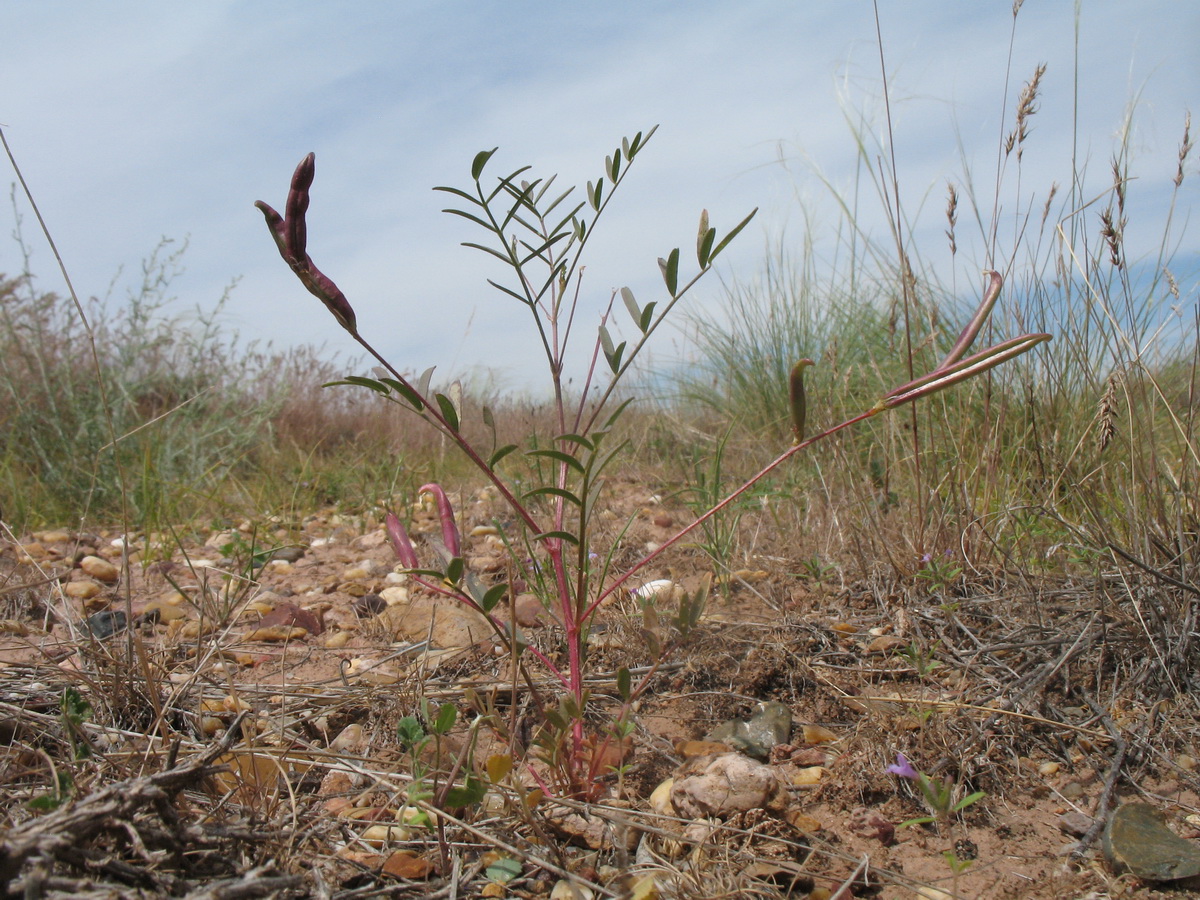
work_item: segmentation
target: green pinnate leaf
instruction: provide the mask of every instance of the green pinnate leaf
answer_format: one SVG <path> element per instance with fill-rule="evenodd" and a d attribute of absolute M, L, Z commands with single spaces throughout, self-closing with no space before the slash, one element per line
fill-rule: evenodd
<path fill-rule="evenodd" d="M 479 601 L 481 608 L 486 612 L 491 612 L 499 603 L 504 597 L 508 591 L 509 584 L 503 582 L 490 587 Z"/>
<path fill-rule="evenodd" d="M 517 444 L 507 444 L 494 451 L 488 459 L 488 467 L 494 469 L 498 463 L 510 454 L 518 449 Z"/>
<path fill-rule="evenodd" d="M 640 324 L 642 316 L 642 311 L 637 303 L 633 293 L 628 287 L 622 287 L 620 291 L 621 296 L 626 308 L 634 322 Z"/>
<path fill-rule="evenodd" d="M 423 412 L 425 405 L 415 390 L 409 385 L 395 379 L 387 378 L 381 378 L 380 381 L 391 388 L 413 407 L 418 412 Z"/>
<path fill-rule="evenodd" d="M 665 282 L 668 292 L 673 298 L 677 296 L 678 284 L 679 259 L 680 253 L 679 248 L 675 248 L 670 253 L 667 259 L 658 259 L 661 272 Z"/>
<path fill-rule="evenodd" d="M 459 417 L 457 409 L 451 398 L 441 393 L 436 393 L 435 399 L 446 422 L 453 431 L 459 431 Z"/>
<path fill-rule="evenodd" d="M 723 250 L 744 228 L 753 218 L 759 209 L 755 208 L 714 247 L 709 255 L 709 261 L 714 260 Z"/>
<path fill-rule="evenodd" d="M 598 211 L 602 203 L 603 191 L 604 184 L 603 179 L 598 179 L 594 185 L 589 181 L 587 187 L 587 193 L 589 205 L 593 208 L 594 211 Z"/>
<path fill-rule="evenodd" d="M 552 496 L 561 498 L 571 503 L 577 507 L 582 508 L 583 502 L 578 496 L 566 489 L 553 486 L 543 486 L 543 487 L 531 490 L 522 495 L 522 499 L 526 499 L 538 496 Z"/>
<path fill-rule="evenodd" d="M 478 181 L 481 176 L 485 166 L 492 156 L 498 149 L 497 147 L 491 150 L 481 151 L 474 157 L 471 167 L 471 176 L 473 180 Z"/>
<path fill-rule="evenodd" d="M 556 539 L 564 541 L 569 544 L 576 546 L 580 543 L 577 536 L 569 532 L 560 530 L 558 531 L 547 531 L 533 536 L 532 540 L 537 541 L 541 541 L 549 539 Z"/>
<path fill-rule="evenodd" d="M 386 396 L 389 392 L 389 388 L 383 383 L 374 379 L 358 376 L 347 376 L 340 380 L 326 383 L 321 386 L 328 387 L 344 385 L 350 385 L 364 387 L 368 388 L 375 392 Z"/>
<path fill-rule="evenodd" d="M 640 331 L 644 334 L 648 331 L 650 326 L 653 321 L 653 314 L 656 306 L 656 302 L 650 302 L 642 311 L 641 317 L 637 323 Z"/>
<path fill-rule="evenodd" d="M 555 449 L 537 449 L 535 450 L 526 451 L 525 455 L 532 457 L 542 457 L 552 459 L 562 463 L 581 474 L 585 471 L 583 464 L 578 459 L 563 451 Z"/>
<path fill-rule="evenodd" d="M 606 358 L 610 360 L 615 351 L 615 346 L 610 333 L 605 325 L 599 325 L 599 337 L 602 349 Z"/>

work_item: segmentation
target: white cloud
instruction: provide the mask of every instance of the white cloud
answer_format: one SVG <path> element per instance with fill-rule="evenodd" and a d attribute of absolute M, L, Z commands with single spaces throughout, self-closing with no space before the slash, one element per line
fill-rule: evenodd
<path fill-rule="evenodd" d="M 135 266 L 161 235 L 191 238 L 187 277 L 177 286 L 187 304 L 211 303 L 231 277 L 244 275 L 231 310 L 244 337 L 351 347 L 275 256 L 252 200 L 282 204 L 292 166 L 310 149 L 319 154 L 310 228 L 312 254 L 342 285 L 384 349 L 409 368 L 481 361 L 512 369 L 515 384 L 530 378 L 529 347 L 518 339 L 521 313 L 482 282 L 496 268 L 456 242 L 474 237 L 467 225 L 438 212 L 448 199 L 429 190 L 434 184 L 464 185 L 471 155 L 497 144 L 496 170 L 531 162 L 539 174 L 561 173 L 563 185 L 592 179 L 621 136 L 658 122 L 662 126 L 599 232 L 586 282 L 597 307 L 620 284 L 630 284 L 645 302 L 658 286 L 655 258 L 674 246 L 691 247 L 697 213 L 706 206 L 721 229 L 757 205 L 761 216 L 727 257 L 735 272 L 750 273 L 761 256 L 764 234 L 796 233 L 805 220 L 793 198 L 808 198 L 816 224 L 832 216 L 830 199 L 809 168 L 815 164 L 840 191 L 852 188 L 856 161 L 843 111 L 866 109 L 881 135 L 879 56 L 867 3 L 614 3 L 600 4 L 435 2 L 377 5 L 259 2 L 89 4 L 11 0 L 0 8 L 0 30 L 9 37 L 0 65 L 0 119 L 82 292 L 102 293 L 118 265 Z M 925 204 L 916 238 L 940 246 L 945 181 L 960 177 L 959 140 L 989 213 L 998 139 L 1010 123 L 1016 95 L 1039 61 L 1049 64 L 1022 171 L 1023 198 L 1069 176 L 1076 91 L 1070 5 L 1026 4 L 1018 19 L 1010 69 L 1008 4 L 951 4 L 929 1 L 882 6 L 903 202 L 911 215 Z M 1200 16 L 1166 0 L 1140 3 L 1135 19 L 1118 0 L 1084 1 L 1079 40 L 1078 124 L 1095 191 L 1101 190 L 1126 101 L 1139 95 L 1132 147 L 1144 219 L 1161 219 L 1185 109 L 1200 93 L 1194 41 Z M 881 227 L 874 197 L 862 196 L 862 221 Z M 0 272 L 18 265 L 16 252 L 0 245 Z M 48 254 L 42 253 L 38 273 L 52 286 Z"/>

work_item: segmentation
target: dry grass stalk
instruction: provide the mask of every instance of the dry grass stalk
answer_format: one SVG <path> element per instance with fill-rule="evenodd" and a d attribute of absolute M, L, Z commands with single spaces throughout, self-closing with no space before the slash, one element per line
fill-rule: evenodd
<path fill-rule="evenodd" d="M 1046 70 L 1046 64 L 1039 64 L 1033 76 L 1023 88 L 1018 100 L 1016 122 L 1014 129 L 1005 140 L 1005 156 L 1009 155 L 1015 147 L 1017 151 L 1017 157 L 1020 162 L 1023 151 L 1023 144 L 1029 134 L 1029 119 L 1038 111 L 1037 98 L 1040 86 L 1040 81 Z"/>
<path fill-rule="evenodd" d="M 1056 196 L 1059 189 L 1058 182 L 1053 182 L 1046 199 L 1041 217 L 1041 226 L 1044 227 L 1048 219 L 1053 201 Z"/>
<path fill-rule="evenodd" d="M 1119 411 L 1117 393 L 1118 386 L 1123 382 L 1123 377 L 1120 372 L 1114 372 L 1106 381 L 1105 390 L 1099 402 L 1098 409 L 1099 437 L 1099 449 L 1102 453 L 1110 442 L 1115 433 L 1115 421 Z"/>
<path fill-rule="evenodd" d="M 1121 248 L 1122 242 L 1122 232 L 1120 220 L 1114 217 L 1112 209 L 1110 205 L 1100 213 L 1101 223 L 1100 234 L 1104 239 L 1109 251 L 1110 261 L 1115 268 L 1121 269 L 1123 265 Z"/>
<path fill-rule="evenodd" d="M 948 201 L 946 211 L 946 216 L 949 226 L 946 232 L 949 241 L 950 251 L 952 256 L 956 255 L 957 251 L 957 246 L 955 232 L 957 218 L 958 196 L 957 191 L 953 183 L 948 183 Z"/>
<path fill-rule="evenodd" d="M 1184 168 L 1185 162 L 1193 146 L 1190 137 L 1190 111 L 1185 115 L 1185 124 L 1183 136 L 1178 155 L 1178 166 L 1176 175 L 1173 182 L 1176 188 L 1181 186 L 1184 176 Z"/>

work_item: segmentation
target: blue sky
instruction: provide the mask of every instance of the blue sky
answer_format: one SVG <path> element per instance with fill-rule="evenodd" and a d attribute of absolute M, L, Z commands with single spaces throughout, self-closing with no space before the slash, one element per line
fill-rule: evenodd
<path fill-rule="evenodd" d="M 404 370 L 496 368 L 503 383 L 521 388 L 539 379 L 525 312 L 485 285 L 498 272 L 484 256 L 457 244 L 478 237 L 467 224 L 439 212 L 447 199 L 433 185 L 467 186 L 470 160 L 479 149 L 497 147 L 496 172 L 527 164 L 567 185 L 593 180 L 622 136 L 660 125 L 598 231 L 583 289 L 593 321 L 614 288 L 629 284 L 642 302 L 660 298 L 656 258 L 675 246 L 691 248 L 702 207 L 722 232 L 756 206 L 761 214 L 719 266 L 724 277 L 752 278 L 769 243 L 813 241 L 832 256 L 833 206 L 821 179 L 849 191 L 856 161 L 846 111 L 863 112 L 881 134 L 879 60 L 872 6 L 861 0 L 790 2 L 456 2 L 331 3 L 216 0 L 187 4 L 6 0 L 0 7 L 0 121 L 82 295 L 103 295 L 122 265 L 119 298 L 161 236 L 190 240 L 186 274 L 174 285 L 180 308 L 211 307 L 227 282 L 240 277 L 224 322 L 246 340 L 323 344 L 331 353 L 355 347 L 278 259 L 253 200 L 282 205 L 291 171 L 305 152 L 317 152 L 317 176 L 309 218 L 309 251 L 355 305 L 361 329 Z M 999 139 L 1010 123 L 1017 92 L 1040 61 L 1049 65 L 1023 163 L 1022 196 L 1039 207 L 1051 182 L 1069 179 L 1075 80 L 1073 3 L 1028 0 L 1019 13 L 1009 69 L 1010 2 L 883 0 L 881 25 L 891 87 L 900 181 L 923 256 L 943 254 L 945 183 L 962 183 L 965 164 L 990 197 Z M 1200 10 L 1174 0 L 1080 0 L 1078 132 L 1094 196 L 1109 184 L 1108 162 L 1133 100 L 1130 253 L 1151 252 L 1160 235 L 1186 109 L 1200 106 Z M 44 290 L 61 288 L 48 251 L 38 242 L 33 266 Z M 1193 155 L 1179 211 L 1185 218 L 1197 193 Z M 21 268 L 16 246 L 0 242 L 0 273 Z M 694 310 L 720 303 L 715 278 L 692 300 Z M 982 259 L 963 238 L 962 272 L 977 271 Z M 1200 253 L 1200 238 L 1184 233 L 1181 253 Z M 883 220 L 865 202 L 861 221 L 879 229 Z"/>

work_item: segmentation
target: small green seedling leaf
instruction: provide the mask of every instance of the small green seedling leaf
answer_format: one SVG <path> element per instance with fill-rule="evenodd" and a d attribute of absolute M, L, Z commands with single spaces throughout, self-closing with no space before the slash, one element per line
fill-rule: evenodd
<path fill-rule="evenodd" d="M 407 750 L 413 749 L 426 735 L 420 720 L 414 716 L 405 716 L 397 723 L 397 736 L 403 748 Z"/>
<path fill-rule="evenodd" d="M 976 791 L 963 798 L 952 807 L 951 812 L 959 812 L 975 803 L 987 795 L 982 791 Z"/>
<path fill-rule="evenodd" d="M 487 867 L 485 871 L 486 877 L 495 883 L 504 884 L 520 876 L 523 870 L 522 864 L 518 860 L 507 857 L 501 857 Z"/>
<path fill-rule="evenodd" d="M 627 667 L 620 667 L 617 671 L 617 685 L 618 693 L 623 702 L 628 702 L 631 700 L 632 694 L 631 673 Z"/>
<path fill-rule="evenodd" d="M 471 168 L 471 178 L 477 182 L 482 174 L 484 168 L 491 157 L 498 149 L 498 146 L 491 150 L 485 151 L 481 151 L 474 157 Z"/>
<path fill-rule="evenodd" d="M 439 735 L 446 735 L 451 731 L 457 720 L 457 708 L 451 703 L 445 703 L 439 707 L 432 724 L 433 732 Z"/>
<path fill-rule="evenodd" d="M 89 702 L 73 687 L 67 687 L 64 691 L 61 701 L 61 709 L 64 717 L 74 725 L 81 725 L 90 719 L 93 714 L 93 709 Z"/>
<path fill-rule="evenodd" d="M 463 785 L 455 785 L 446 792 L 445 805 L 452 809 L 473 806 L 482 801 L 486 793 L 486 785 L 481 779 L 468 775 Z"/>

